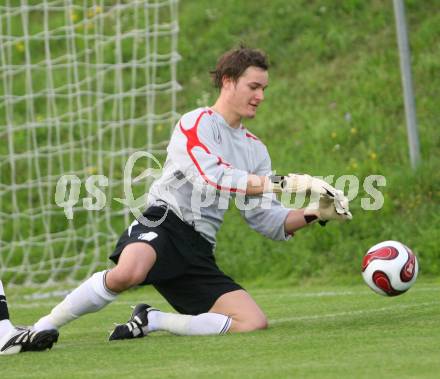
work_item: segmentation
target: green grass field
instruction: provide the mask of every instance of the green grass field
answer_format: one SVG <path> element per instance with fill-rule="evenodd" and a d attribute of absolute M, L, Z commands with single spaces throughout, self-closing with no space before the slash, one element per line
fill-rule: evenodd
<path fill-rule="evenodd" d="M 438 283 L 419 282 L 407 293 L 399 297 L 387 298 L 377 295 L 360 283 L 352 286 L 328 286 L 284 287 L 267 289 L 250 287 L 249 291 L 266 312 L 270 321 L 270 329 L 260 332 L 212 337 L 181 337 L 159 332 L 139 340 L 108 342 L 107 337 L 115 322 L 125 322 L 131 310 L 129 306 L 141 301 L 147 301 L 164 310 L 170 309 L 163 299 L 151 289 L 139 288 L 123 295 L 115 302 L 100 312 L 86 316 L 63 328 L 58 344 L 48 353 L 29 353 L 0 358 L 1 378 L 137 378 L 294 378 L 438 378 L 440 341 L 440 330 L 438 326 L 440 305 Z M 22 295 L 12 293 L 9 297 L 11 312 L 16 323 L 30 324 L 50 309 L 59 299 L 25 301 Z"/>
<path fill-rule="evenodd" d="M 178 65 L 178 79 L 183 89 L 178 95 L 178 112 L 183 113 L 200 105 L 212 105 L 217 94 L 210 84 L 208 71 L 214 68 L 218 54 L 241 43 L 267 51 L 271 60 L 270 82 L 265 101 L 255 119 L 244 124 L 267 144 L 276 173 L 301 172 L 325 176 L 357 175 L 361 184 L 370 173 L 387 177 L 387 187 L 380 188 L 386 201 L 379 211 L 365 211 L 361 206 L 361 198 L 367 196 L 362 188 L 350 204 L 354 217 L 351 223 L 312 227 L 301 231 L 288 244 L 271 241 L 249 230 L 235 209 L 227 213 L 218 237 L 216 256 L 222 270 L 241 281 L 252 281 L 249 290 L 268 315 L 272 325 L 267 331 L 217 337 L 177 337 L 160 332 L 142 340 L 108 343 L 107 337 L 115 322 L 125 322 L 131 312 L 129 306 L 143 300 L 164 310 L 171 310 L 156 293 L 147 289 L 129 291 L 104 310 L 81 319 L 63 328 L 59 343 L 49 353 L 27 353 L 0 359 L 0 378 L 254 378 L 438 378 L 440 374 L 439 284 L 440 262 L 440 169 L 439 97 L 440 79 L 440 17 L 438 0 L 405 0 L 406 4 L 422 162 L 416 171 L 411 171 L 408 155 L 401 82 L 392 2 L 379 0 L 310 1 L 260 0 L 186 0 L 179 3 L 179 52 L 183 58 Z M 360 260 L 371 245 L 387 239 L 401 240 L 413 249 L 420 262 L 421 276 L 412 290 L 398 298 L 384 298 L 371 292 L 361 281 L 359 274 Z M 59 298 L 29 300 L 24 297 L 37 289 L 9 287 L 7 291 L 12 321 L 16 324 L 31 324 L 58 302 Z M 5 222 L 13 203 L 0 185 L 0 232 L 4 241 L 13 242 L 15 223 Z M 94 251 L 81 243 L 55 246 L 56 253 L 65 249 L 69 257 L 81 251 L 92 260 Z M 39 232 L 44 226 L 44 215 L 40 213 L 41 220 L 31 225 L 23 221 L 19 233 Z M 9 164 L 1 164 L 0 184 L 8 184 L 11 179 Z M 114 244 L 106 225 L 99 226 L 102 244 Z M 20 252 L 5 250 L 7 266 L 20 260 Z M 25 56 L 19 45 L 12 48 L 13 62 L 24 62 Z M 32 262 L 39 263 L 47 246 L 43 244 L 30 255 Z M 126 225 L 120 216 L 111 220 L 114 231 L 122 232 Z M 89 227 L 84 218 L 75 217 L 76 232 Z M 26 171 L 21 171 L 13 180 L 20 183 L 31 179 Z M 16 151 L 26 150 L 26 141 L 16 138 Z M 15 116 L 20 121 L 26 112 L 17 106 Z M 11 20 L 14 28 L 21 24 L 21 14 Z M 6 158 L 8 143 L 0 146 L 1 156 Z M 109 176 L 112 171 L 105 164 L 101 174 Z M 61 223 L 54 223 L 57 231 L 64 228 L 64 214 Z M 37 78 L 33 84 L 36 89 L 44 85 Z M 6 120 L 6 111 L 1 108 L 0 119 Z M 26 207 L 28 192 L 19 204 Z M 115 170 L 113 180 L 121 177 L 121 171 Z M 109 252 L 103 250 L 103 266 Z M 109 145 L 105 148 L 117 152 L 118 148 Z M 0 278 L 8 285 L 8 276 Z M 123 197 L 122 191 L 111 196 Z M 25 86 L 17 86 L 20 94 Z"/>

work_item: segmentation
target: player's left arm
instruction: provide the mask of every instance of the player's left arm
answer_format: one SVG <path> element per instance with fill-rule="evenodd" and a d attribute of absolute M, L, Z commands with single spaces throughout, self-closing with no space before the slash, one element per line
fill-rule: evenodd
<path fill-rule="evenodd" d="M 342 191 L 337 190 L 322 180 L 313 178 L 307 175 L 303 175 L 297 174 L 296 183 L 286 183 L 297 188 L 302 192 L 309 192 L 311 195 L 311 202 L 305 209 L 290 209 L 286 208 L 277 200 L 273 191 L 264 191 L 263 196 L 271 196 L 271 206 L 268 208 L 259 208 L 243 213 L 248 223 L 252 228 L 273 239 L 285 239 L 294 234 L 294 232 L 308 225 L 318 222 L 322 225 L 331 220 L 335 220 L 344 221 L 351 218 L 348 201 Z M 266 148 L 260 151 L 262 159 L 255 174 L 263 178 L 273 180 L 274 176 L 271 176 L 271 160 Z M 312 182 L 317 191 L 311 191 L 303 185 L 299 185 L 298 177 L 304 177 L 304 182 L 308 187 Z M 292 179 L 293 175 L 289 175 L 289 179 Z M 283 180 L 287 177 L 279 177 Z"/>
<path fill-rule="evenodd" d="M 287 216 L 285 220 L 284 227 L 287 234 L 292 234 L 296 231 L 304 227 L 312 224 L 318 221 L 321 225 L 325 225 L 329 221 L 333 220 L 342 221 L 351 220 L 352 216 L 349 208 L 348 201 L 346 197 L 338 193 L 334 198 L 327 196 L 321 195 L 317 201 L 312 201 L 305 209 L 292 209 Z"/>
<path fill-rule="evenodd" d="M 304 209 L 293 209 L 291 210 L 290 210 L 284 222 L 284 229 L 286 234 L 289 235 L 293 235 L 296 231 L 309 225 L 310 224 L 306 221 L 304 213 Z"/>

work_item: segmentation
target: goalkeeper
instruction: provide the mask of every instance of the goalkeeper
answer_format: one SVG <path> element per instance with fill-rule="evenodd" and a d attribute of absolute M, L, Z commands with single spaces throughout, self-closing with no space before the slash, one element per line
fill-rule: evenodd
<path fill-rule="evenodd" d="M 167 149 L 168 154 L 162 175 L 151 186 L 147 208 L 142 218 L 133 222 L 120 238 L 111 258 L 117 265 L 110 270 L 96 273 L 74 290 L 46 316 L 40 319 L 33 327 L 35 331 L 55 330 L 84 314 L 97 311 L 116 299 L 118 294 L 134 286 L 152 284 L 178 313 L 164 313 L 143 303 L 136 306 L 128 322 L 117 326 L 110 336 L 110 340 L 141 337 L 158 330 L 164 330 L 181 335 L 201 335 L 251 331 L 268 327 L 267 318 L 248 292 L 220 270 L 215 261 L 214 250 L 217 232 L 222 222 L 225 211 L 224 198 L 232 194 L 251 200 L 260 200 L 259 205 L 239 210 L 250 227 L 267 237 L 276 240 L 288 240 L 297 230 L 317 222 L 324 223 L 331 220 L 343 221 L 351 218 L 347 197 L 324 181 L 306 175 L 294 174 L 272 177 L 270 157 L 264 144 L 243 126 L 242 120 L 254 118 L 264 98 L 264 92 L 268 84 L 268 65 L 266 56 L 258 50 L 240 47 L 221 56 L 212 75 L 214 84 L 220 91 L 214 106 L 197 109 L 183 115 L 177 124 Z M 276 192 L 300 193 L 311 195 L 312 200 L 308 207 L 296 210 L 285 208 L 276 199 Z"/>

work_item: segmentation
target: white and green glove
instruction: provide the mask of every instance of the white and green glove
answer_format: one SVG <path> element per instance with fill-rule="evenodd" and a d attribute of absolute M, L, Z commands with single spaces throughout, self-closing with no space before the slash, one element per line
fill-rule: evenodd
<path fill-rule="evenodd" d="M 321 195 L 318 201 L 312 202 L 304 209 L 304 217 L 307 223 L 311 223 L 317 220 L 323 227 L 327 221 L 333 220 L 344 221 L 352 219 L 352 215 L 349 209 L 349 203 L 347 197 L 345 197 L 342 191 L 336 190 L 335 196 L 333 197 L 325 195 Z"/>
<path fill-rule="evenodd" d="M 334 220 L 344 221 L 353 219 L 349 209 L 349 201 L 342 191 L 338 190 L 323 180 L 311 176 L 306 174 L 289 174 L 285 176 L 277 176 L 275 175 L 270 177 L 271 185 L 271 191 L 277 193 L 281 192 L 292 193 L 304 193 L 311 196 L 312 202 L 305 209 L 304 215 L 307 223 L 318 221 L 321 225 L 325 225 L 327 221 Z M 313 201 L 317 194 L 319 197 L 319 201 Z"/>
<path fill-rule="evenodd" d="M 272 192 L 279 193 L 281 192 L 294 193 L 319 194 L 334 198 L 337 190 L 332 186 L 323 180 L 311 176 L 307 174 L 289 174 L 285 176 L 272 175 L 270 178 L 272 184 L 271 188 Z"/>

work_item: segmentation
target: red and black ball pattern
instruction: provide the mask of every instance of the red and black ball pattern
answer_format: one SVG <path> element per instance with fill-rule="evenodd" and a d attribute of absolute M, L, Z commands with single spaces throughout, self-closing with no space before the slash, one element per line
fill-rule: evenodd
<path fill-rule="evenodd" d="M 370 252 L 365 255 L 362 262 L 362 271 L 364 271 L 373 260 L 392 260 L 398 258 L 399 252 L 394 246 L 386 246 Z M 390 279 L 386 273 L 377 269 L 372 275 L 372 280 L 376 286 L 385 292 L 389 296 L 397 296 L 407 291 L 405 290 L 401 291 L 393 288 Z M 413 279 L 415 272 L 415 263 L 416 259 L 412 251 L 405 247 L 408 254 L 408 257 L 400 272 L 400 279 L 404 282 L 408 282 Z"/>

